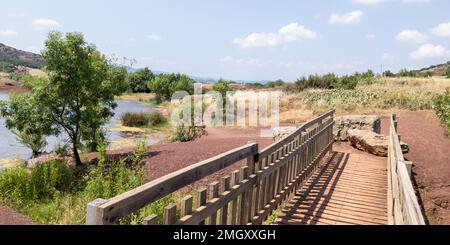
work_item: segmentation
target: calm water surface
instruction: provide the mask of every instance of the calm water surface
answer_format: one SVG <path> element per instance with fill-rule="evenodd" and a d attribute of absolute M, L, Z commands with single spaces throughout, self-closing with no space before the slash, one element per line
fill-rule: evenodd
<path fill-rule="evenodd" d="M 16 136 L 9 131 L 5 126 L 5 120 L 0 117 L 0 158 L 10 158 L 19 157 L 23 159 L 28 159 L 31 155 L 31 151 L 27 148 L 22 145 L 16 140 Z M 118 107 L 114 111 L 115 115 L 106 126 L 106 128 L 111 128 L 115 126 L 119 123 L 121 115 L 126 112 L 150 112 L 154 111 L 151 106 L 138 103 L 134 102 L 122 101 L 117 101 Z M 51 151 L 59 143 L 65 142 L 64 136 L 57 137 L 48 137 L 47 139 L 48 145 L 46 151 Z M 115 140 L 120 139 L 126 137 L 115 131 L 109 131 L 107 136 L 109 140 Z M 4 100 L 8 99 L 8 94 L 0 93 L 0 100 Z"/>

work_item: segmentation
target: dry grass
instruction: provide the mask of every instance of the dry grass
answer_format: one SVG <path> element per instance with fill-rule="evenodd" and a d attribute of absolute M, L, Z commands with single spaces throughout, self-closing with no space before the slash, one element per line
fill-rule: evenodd
<path fill-rule="evenodd" d="M 131 94 L 124 94 L 120 96 L 116 97 L 118 98 L 116 99 L 129 101 L 136 102 L 146 102 L 153 101 L 155 98 L 155 94 L 149 93 L 133 93 Z"/>
<path fill-rule="evenodd" d="M 442 93 L 450 87 L 450 80 L 443 77 L 434 77 L 432 78 L 387 78 L 379 79 L 375 84 L 359 86 L 354 90 L 338 91 L 340 90 L 326 90 L 318 89 L 306 90 L 300 93 L 284 93 L 280 102 L 280 121 L 283 123 L 296 123 L 307 120 L 332 108 L 336 108 L 336 115 L 357 114 L 376 114 L 382 116 L 386 116 L 393 112 L 397 112 L 407 110 L 426 110 L 431 109 L 433 96 Z"/>

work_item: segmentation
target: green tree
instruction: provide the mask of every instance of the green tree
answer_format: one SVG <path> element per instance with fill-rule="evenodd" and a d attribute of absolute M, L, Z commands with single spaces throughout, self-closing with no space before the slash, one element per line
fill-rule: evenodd
<path fill-rule="evenodd" d="M 86 142 L 90 144 L 97 139 L 102 138 L 98 135 L 102 133 L 102 127 L 113 115 L 113 110 L 117 105 L 114 101 L 114 97 L 125 91 L 127 87 L 126 80 L 126 69 L 115 65 L 97 50 L 95 46 L 86 42 L 82 34 L 76 33 L 68 33 L 64 35 L 58 32 L 51 32 L 48 37 L 42 54 L 47 63 L 48 78 L 33 79 L 23 84 L 31 90 L 31 96 L 35 101 L 33 108 L 41 108 L 45 111 L 44 120 L 50 120 L 52 127 L 57 130 L 54 134 L 64 132 L 68 137 L 71 143 L 74 159 L 77 165 L 81 164 L 79 149 Z"/>
<path fill-rule="evenodd" d="M 150 90 L 147 85 L 149 82 L 155 78 L 155 76 L 150 69 L 146 67 L 146 68 L 136 70 L 135 72 L 129 74 L 127 78 L 129 86 L 130 86 L 130 90 L 135 93 L 138 92 L 148 93 L 151 91 Z"/>
<path fill-rule="evenodd" d="M 185 91 L 189 93 L 189 94 L 193 94 L 194 86 L 194 80 L 189 77 L 185 75 L 177 74 L 162 74 L 157 76 L 151 81 L 148 84 L 149 89 L 156 94 L 156 100 L 159 104 L 163 101 L 169 101 L 171 98 L 174 92 L 179 91 Z"/>
<path fill-rule="evenodd" d="M 218 92 L 225 98 L 227 92 L 233 90 L 231 86 L 230 87 L 231 82 L 223 79 L 219 79 L 219 81 L 213 85 L 212 89 Z"/>
<path fill-rule="evenodd" d="M 16 135 L 18 141 L 32 150 L 32 157 L 35 157 L 41 154 L 46 145 L 46 137 L 57 131 L 52 126 L 52 122 L 49 118 L 49 114 L 47 108 L 43 107 L 33 95 L 27 94 L 11 94 L 8 101 L 0 101 L 0 116 L 5 117 L 6 127 L 9 129 Z"/>
<path fill-rule="evenodd" d="M 446 77 L 449 78 L 450 78 L 450 68 L 448 68 L 446 73 Z"/>

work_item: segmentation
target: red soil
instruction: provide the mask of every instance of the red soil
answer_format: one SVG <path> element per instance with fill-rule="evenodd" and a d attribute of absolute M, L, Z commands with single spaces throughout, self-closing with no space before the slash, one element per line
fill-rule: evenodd
<path fill-rule="evenodd" d="M 27 89 L 23 88 L 20 84 L 19 82 L 13 80 L 2 78 L 0 78 L 0 92 L 10 93 L 11 92 L 22 93 L 27 92 Z"/>
<path fill-rule="evenodd" d="M 0 207 L 0 225 L 36 225 L 37 223 L 35 222 L 30 218 L 16 212 L 8 208 L 2 207 Z"/>
<path fill-rule="evenodd" d="M 413 162 L 413 170 L 423 206 L 427 217 L 430 224 L 450 224 L 450 140 L 444 136 L 444 130 L 440 125 L 440 121 L 432 111 L 419 111 L 415 112 L 403 112 L 398 115 L 399 122 L 398 126 L 402 141 L 406 142 L 410 148 L 410 153 L 404 157 Z M 388 135 L 389 120 L 387 118 L 382 120 L 382 133 Z"/>

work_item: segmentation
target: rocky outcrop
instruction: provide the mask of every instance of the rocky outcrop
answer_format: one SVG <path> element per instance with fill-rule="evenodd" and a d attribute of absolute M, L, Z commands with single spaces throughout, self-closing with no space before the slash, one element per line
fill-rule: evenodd
<path fill-rule="evenodd" d="M 379 117 L 375 115 L 349 115 L 347 116 L 335 117 L 335 125 L 333 131 L 334 136 L 336 140 L 341 141 L 348 141 L 348 130 L 355 129 L 364 130 L 368 130 L 375 133 L 379 134 L 381 130 L 381 121 Z"/>
<path fill-rule="evenodd" d="M 378 156 L 387 157 L 388 155 L 388 150 L 389 138 L 388 136 L 384 136 L 369 130 L 350 129 L 347 133 L 348 133 L 348 139 L 353 146 L 358 149 Z M 409 148 L 407 144 L 401 141 L 401 146 L 403 153 L 409 153 Z"/>
<path fill-rule="evenodd" d="M 273 129 L 273 138 L 275 142 L 277 142 L 283 139 L 289 135 L 297 129 L 297 127 L 277 127 Z"/>

